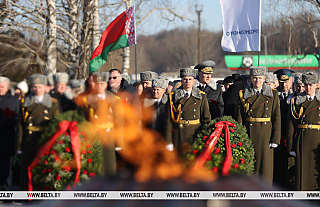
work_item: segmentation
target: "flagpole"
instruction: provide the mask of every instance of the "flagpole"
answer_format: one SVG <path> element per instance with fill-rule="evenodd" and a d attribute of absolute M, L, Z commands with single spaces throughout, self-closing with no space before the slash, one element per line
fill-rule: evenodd
<path fill-rule="evenodd" d="M 135 73 L 136 83 L 137 81 L 137 49 L 136 45 L 138 44 L 135 44 Z"/>
<path fill-rule="evenodd" d="M 260 49 L 258 52 L 258 65 L 259 67 L 260 59 Z"/>

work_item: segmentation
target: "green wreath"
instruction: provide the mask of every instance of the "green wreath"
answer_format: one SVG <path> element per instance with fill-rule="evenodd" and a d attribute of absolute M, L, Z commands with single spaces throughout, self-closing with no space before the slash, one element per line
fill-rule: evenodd
<path fill-rule="evenodd" d="M 36 167 L 32 169 L 32 183 L 35 190 L 60 190 L 69 186 L 71 187 L 75 181 L 76 171 L 76 165 L 73 159 L 74 156 L 69 132 L 68 130 L 66 133 L 58 137 L 50 150 L 45 152 L 45 153 L 40 159 Z M 81 168 L 79 177 L 77 181 L 77 185 L 81 185 L 81 183 L 87 181 L 94 176 L 102 174 L 102 168 L 103 158 L 102 146 L 98 139 L 92 140 L 88 140 L 83 132 L 82 127 L 89 124 L 88 122 L 75 111 L 69 111 L 58 115 L 51 121 L 49 126 L 46 129 L 39 142 L 41 146 L 47 142 L 55 133 L 58 128 L 58 124 L 62 121 L 66 120 L 69 121 L 74 121 L 78 122 L 78 131 L 80 139 L 80 150 Z"/>
<path fill-rule="evenodd" d="M 244 174 L 248 175 L 253 174 L 255 161 L 254 154 L 255 154 L 254 147 L 252 141 L 248 136 L 246 132 L 246 128 L 241 124 L 235 121 L 232 117 L 228 116 L 223 116 L 213 120 L 208 123 L 203 125 L 201 129 L 195 134 L 193 138 L 192 149 L 186 154 L 187 158 L 190 162 L 194 162 L 200 154 L 204 147 L 209 136 L 215 129 L 215 123 L 222 121 L 228 121 L 235 124 L 236 127 L 229 127 L 230 138 L 230 142 L 232 154 L 232 163 L 228 173 L 233 174 Z M 211 169 L 215 172 L 221 173 L 223 165 L 223 162 L 226 156 L 226 144 L 224 134 L 224 128 L 210 156 L 205 163 L 205 166 L 209 169 Z"/>

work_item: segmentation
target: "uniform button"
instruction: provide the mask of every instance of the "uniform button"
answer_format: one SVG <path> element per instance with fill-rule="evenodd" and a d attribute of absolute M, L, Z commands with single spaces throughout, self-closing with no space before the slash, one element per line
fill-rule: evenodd
<path fill-rule="evenodd" d="M 183 120 L 182 116 L 180 119 L 181 120 Z"/>
<path fill-rule="evenodd" d="M 30 123 L 29 126 L 32 126 L 32 123 Z"/>
<path fill-rule="evenodd" d="M 268 110 L 268 108 L 265 109 Z"/>
<path fill-rule="evenodd" d="M 266 122 L 263 123 L 266 125 Z"/>
<path fill-rule="evenodd" d="M 320 110 L 320 106 L 318 109 Z"/>
<path fill-rule="evenodd" d="M 268 117 L 266 114 L 265 117 Z"/>
<path fill-rule="evenodd" d="M 181 124 L 178 126 L 181 128 L 184 126 Z"/>
<path fill-rule="evenodd" d="M 196 109 L 193 110 L 196 111 Z"/>
<path fill-rule="evenodd" d="M 268 101 L 265 102 L 268 103 Z"/>
<path fill-rule="evenodd" d="M 195 104 L 196 106 L 196 103 Z"/>
<path fill-rule="evenodd" d="M 250 126 L 254 125 L 252 124 L 251 122 Z"/>
<path fill-rule="evenodd" d="M 304 117 L 305 117 L 305 115 L 301 116 Z"/>
<path fill-rule="evenodd" d="M 320 121 L 318 121 L 318 124 L 320 124 Z"/>
<path fill-rule="evenodd" d="M 249 111 L 252 112 L 252 109 Z"/>
<path fill-rule="evenodd" d="M 29 134 L 32 134 L 32 131 L 29 131 Z"/>
<path fill-rule="evenodd" d="M 305 122 L 301 123 L 304 124 L 305 124 Z"/>
<path fill-rule="evenodd" d="M 193 116 L 196 117 L 196 115 Z"/>

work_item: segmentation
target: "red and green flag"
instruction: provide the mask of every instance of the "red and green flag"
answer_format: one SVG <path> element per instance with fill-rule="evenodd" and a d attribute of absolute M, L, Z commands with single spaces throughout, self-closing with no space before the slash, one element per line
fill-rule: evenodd
<path fill-rule="evenodd" d="M 115 50 L 136 44 L 135 23 L 134 9 L 134 5 L 133 5 L 122 13 L 112 22 L 110 24 L 103 33 L 99 44 L 92 54 L 91 60 L 89 66 L 89 73 L 96 71 L 107 61 L 108 53 Z"/>

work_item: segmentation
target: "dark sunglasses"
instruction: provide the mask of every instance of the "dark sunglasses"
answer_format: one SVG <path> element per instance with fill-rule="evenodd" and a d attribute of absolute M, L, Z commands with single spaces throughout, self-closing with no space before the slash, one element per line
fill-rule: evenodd
<path fill-rule="evenodd" d="M 109 80 L 114 79 L 116 79 L 120 76 L 116 76 L 114 77 L 110 77 Z"/>

